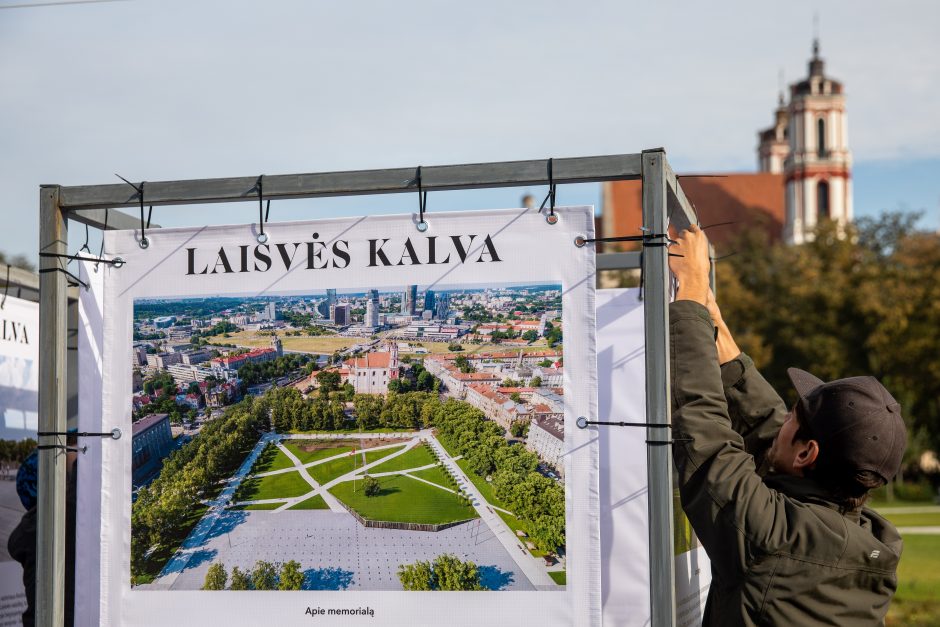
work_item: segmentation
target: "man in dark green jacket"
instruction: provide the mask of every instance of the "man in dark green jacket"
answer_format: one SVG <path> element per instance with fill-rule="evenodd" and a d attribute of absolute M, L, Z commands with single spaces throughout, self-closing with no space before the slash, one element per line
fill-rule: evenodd
<path fill-rule="evenodd" d="M 675 439 L 674 453 L 683 508 L 712 563 L 712 581 L 705 612 L 705 625 L 881 625 L 897 586 L 896 570 L 901 552 L 901 538 L 891 524 L 863 505 L 870 489 L 884 484 L 897 473 L 906 444 L 906 432 L 897 401 L 873 377 L 855 377 L 826 383 L 794 367 L 788 371 L 800 398 L 790 411 L 735 344 L 709 291 L 707 239 L 694 225 L 678 237 L 669 262 L 679 284 L 676 300 L 670 307 L 672 419 Z"/>

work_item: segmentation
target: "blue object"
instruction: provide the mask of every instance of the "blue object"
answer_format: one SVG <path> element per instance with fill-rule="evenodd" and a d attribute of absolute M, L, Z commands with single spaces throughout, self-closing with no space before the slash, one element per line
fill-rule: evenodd
<path fill-rule="evenodd" d="M 16 480 L 16 490 L 22 504 L 28 510 L 35 506 L 37 501 L 38 469 L 38 451 L 34 450 L 22 463 L 17 473 Z"/>

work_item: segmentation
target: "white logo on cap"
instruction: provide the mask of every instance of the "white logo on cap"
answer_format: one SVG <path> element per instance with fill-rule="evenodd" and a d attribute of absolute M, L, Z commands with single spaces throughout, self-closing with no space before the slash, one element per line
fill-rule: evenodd
<path fill-rule="evenodd" d="M 873 559 L 878 558 L 880 554 L 880 550 L 873 550 L 870 555 L 869 557 Z"/>

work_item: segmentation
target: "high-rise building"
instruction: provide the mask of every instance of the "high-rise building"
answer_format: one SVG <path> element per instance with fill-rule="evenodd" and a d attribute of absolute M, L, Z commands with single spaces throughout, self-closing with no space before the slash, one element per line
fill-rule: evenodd
<path fill-rule="evenodd" d="M 265 306 L 260 317 L 265 320 L 269 320 L 272 321 L 276 319 L 276 308 L 274 302 L 268 302 Z"/>
<path fill-rule="evenodd" d="M 364 322 L 365 327 L 379 327 L 379 305 L 378 290 L 372 289 L 367 292 L 366 310 L 366 314 Z"/>
<path fill-rule="evenodd" d="M 327 289 L 325 299 L 319 302 L 317 306 L 317 311 L 322 317 L 332 319 L 332 307 L 336 302 L 336 289 Z"/>
<path fill-rule="evenodd" d="M 437 294 L 435 306 L 437 318 L 442 320 L 447 319 L 449 307 L 449 297 L 447 293 L 442 293 L 438 295 Z"/>
<path fill-rule="evenodd" d="M 401 312 L 402 315 L 415 315 L 416 309 L 417 289 L 417 285 L 407 286 L 403 294 Z"/>
<path fill-rule="evenodd" d="M 350 316 L 351 306 L 347 301 L 343 303 L 335 303 L 331 308 L 331 321 L 338 326 L 346 326 L 350 324 Z"/>
<path fill-rule="evenodd" d="M 435 310 L 435 294 L 433 290 L 428 289 L 425 293 L 424 300 L 423 311 L 431 311 L 433 315 L 433 313 Z"/>

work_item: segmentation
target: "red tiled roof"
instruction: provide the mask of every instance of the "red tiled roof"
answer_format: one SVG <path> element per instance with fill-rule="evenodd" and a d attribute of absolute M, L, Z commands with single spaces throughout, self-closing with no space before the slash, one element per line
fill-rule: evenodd
<path fill-rule="evenodd" d="M 358 368 L 389 368 L 391 359 L 391 354 L 387 352 L 371 352 L 364 355 L 346 360 L 344 364 L 348 366 L 354 366 Z"/>
<path fill-rule="evenodd" d="M 761 173 L 732 173 L 727 175 L 707 176 L 681 176 L 680 183 L 686 195 L 693 204 L 703 225 L 734 222 L 708 231 L 709 239 L 718 246 L 729 243 L 741 231 L 757 228 L 763 230 L 773 242 L 781 241 L 785 217 L 785 183 L 783 174 Z M 642 221 L 642 205 L 641 182 L 636 180 L 605 183 L 602 237 L 638 234 Z"/>

